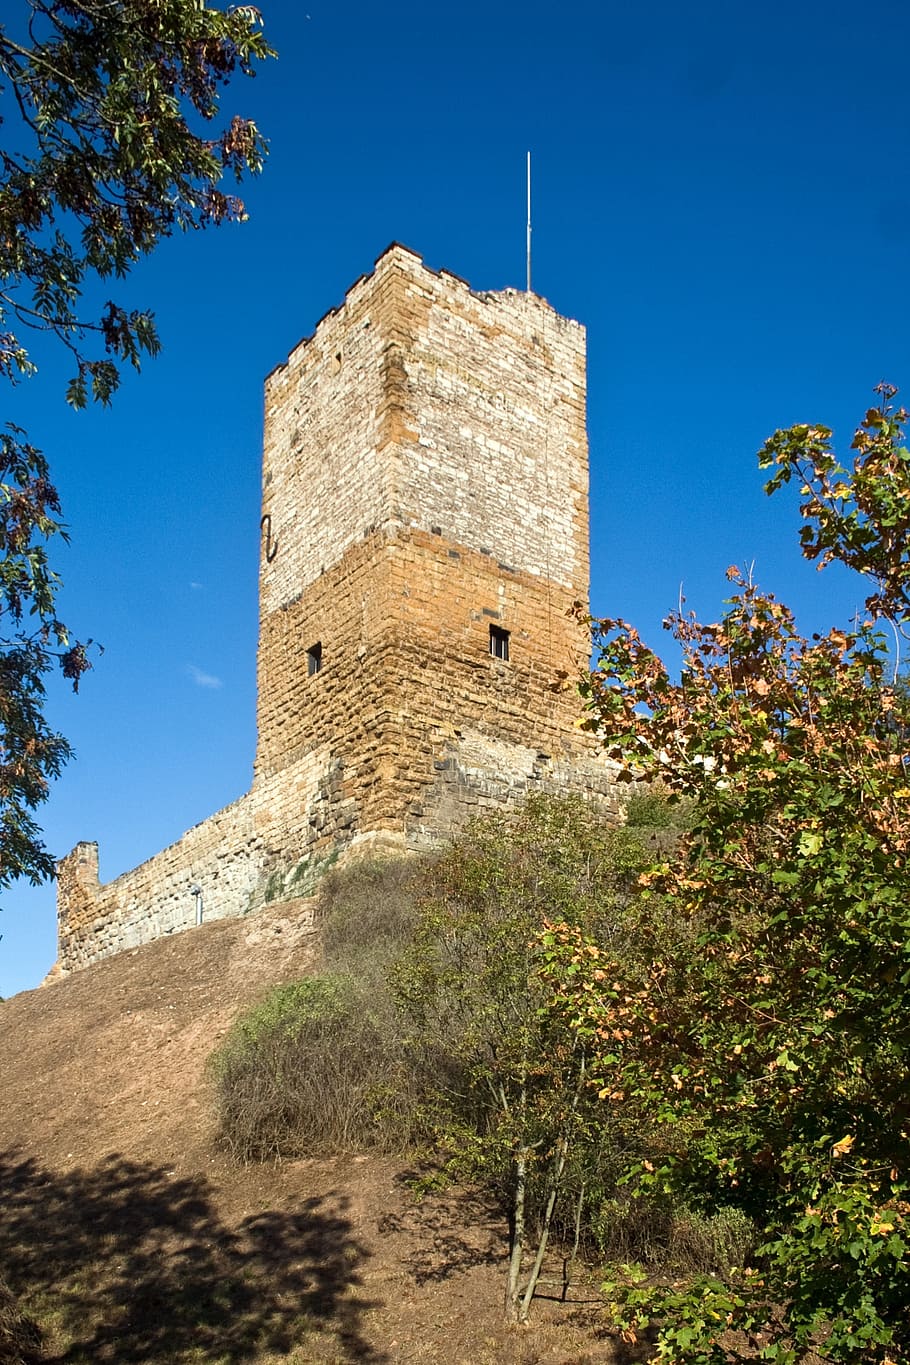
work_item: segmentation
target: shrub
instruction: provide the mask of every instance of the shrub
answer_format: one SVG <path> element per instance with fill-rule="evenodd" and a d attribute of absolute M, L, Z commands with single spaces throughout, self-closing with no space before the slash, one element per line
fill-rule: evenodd
<path fill-rule="evenodd" d="M 394 972 L 396 998 L 410 1025 L 414 1054 L 424 1059 L 438 1098 L 440 1141 L 455 1172 L 481 1181 L 502 1199 L 512 1230 L 507 1312 L 519 1321 L 527 1316 L 550 1236 L 581 1237 L 589 1200 L 613 1189 L 622 1164 L 616 1156 L 641 1134 L 641 1115 L 611 1123 L 589 1082 L 585 1047 L 574 1047 L 565 1029 L 551 1029 L 547 1009 L 549 987 L 541 973 L 546 955 L 540 943 L 549 922 L 557 918 L 578 926 L 632 960 L 639 928 L 632 910 L 639 874 L 650 858 L 636 837 L 609 825 L 595 806 L 577 797 L 531 796 L 516 813 L 494 812 L 469 825 L 427 874 L 413 939 Z"/>
<path fill-rule="evenodd" d="M 757 1230 L 752 1222 L 742 1210 L 734 1206 L 725 1206 L 710 1214 L 685 1209 L 677 1211 L 672 1221 L 668 1260 L 671 1267 L 689 1271 L 727 1275 L 734 1269 L 745 1265 L 756 1244 Z"/>
<path fill-rule="evenodd" d="M 666 790 L 659 782 L 653 782 L 633 792 L 626 803 L 626 824 L 628 828 L 645 829 L 666 829 L 684 827 L 686 812 L 681 803 L 671 804 Z"/>
<path fill-rule="evenodd" d="M 368 1011 L 361 1009 L 353 983 L 345 977 L 314 977 L 274 989 L 260 1004 L 237 1021 L 210 1063 L 216 1089 L 221 1136 L 234 1155 L 243 1160 L 347 1149 L 364 1141 L 369 1124 L 367 1097 L 377 1040 Z"/>
<path fill-rule="evenodd" d="M 211 1061 L 222 1140 L 240 1160 L 365 1149 L 402 1150 L 422 1131 L 425 1087 L 420 1066 L 407 1056 L 398 1014 L 387 988 L 391 967 L 411 935 L 416 916 L 417 887 L 425 865 L 419 858 L 356 863 L 330 872 L 321 884 L 319 905 L 323 974 L 277 988 L 237 1021 Z"/>
<path fill-rule="evenodd" d="M 649 1154 L 650 1121 L 632 1105 L 605 1109 L 589 1086 L 584 1051 L 565 1047 L 565 1036 L 549 1030 L 542 1004 L 540 933 L 552 915 L 569 918 L 622 956 L 632 977 L 645 942 L 675 943 L 679 932 L 660 897 L 637 897 L 639 873 L 650 861 L 649 833 L 676 838 L 679 824 L 663 817 L 664 798 L 654 790 L 632 798 L 629 824 L 616 830 L 591 805 L 576 798 L 534 797 L 514 814 L 496 813 L 472 824 L 451 847 L 433 858 L 354 863 L 324 878 L 319 905 L 323 974 L 275 990 L 236 1023 L 212 1062 L 224 1142 L 241 1159 L 373 1149 L 401 1151 L 432 1139 L 451 1172 L 477 1180 L 502 1201 L 514 1229 L 509 1296 L 515 1315 L 526 1315 L 549 1235 L 585 1248 L 661 1265 L 723 1262 L 728 1229 L 687 1211 L 682 1215 L 617 1201 L 617 1180 L 632 1162 Z"/>
<path fill-rule="evenodd" d="M 413 936 L 418 914 L 417 905 L 423 883 L 432 860 L 424 857 L 355 862 L 330 872 L 321 883 L 318 910 L 323 961 L 329 971 L 352 975 L 384 992 L 390 966 Z"/>
<path fill-rule="evenodd" d="M 607 1262 L 643 1265 L 649 1272 L 693 1274 L 726 1274 L 734 1267 L 742 1267 L 756 1243 L 756 1228 L 741 1210 L 727 1205 L 710 1214 L 672 1203 L 669 1199 L 632 1198 L 627 1195 L 605 1199 L 592 1218 L 591 1227 L 597 1251 Z"/>

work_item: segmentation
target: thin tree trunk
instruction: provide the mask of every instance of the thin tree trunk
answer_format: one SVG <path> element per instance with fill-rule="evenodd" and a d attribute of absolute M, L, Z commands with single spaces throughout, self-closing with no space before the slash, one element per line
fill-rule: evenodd
<path fill-rule="evenodd" d="M 513 1226 L 505 1305 L 506 1318 L 508 1322 L 517 1322 L 522 1320 L 519 1315 L 519 1287 L 524 1248 L 527 1165 L 526 1148 L 521 1146 L 516 1157 L 515 1166 L 515 1189 L 513 1205 Z"/>
<path fill-rule="evenodd" d="M 574 1224 L 574 1237 L 571 1255 L 563 1260 L 563 1274 L 562 1303 L 566 1302 L 580 1242 L 580 1231 L 586 1187 L 582 1182 L 579 1193 L 576 1209 Z"/>
<path fill-rule="evenodd" d="M 586 1058 L 583 1050 L 581 1057 L 577 1084 L 570 1112 L 570 1117 L 558 1146 L 559 1155 L 552 1177 L 537 1252 L 530 1276 L 520 1303 L 518 1321 L 523 1322 L 527 1320 L 531 1303 L 539 1278 L 547 1246 L 552 1218 L 568 1154 L 570 1138 L 570 1125 L 576 1113 L 581 1093 L 584 1086 L 586 1070 Z"/>
<path fill-rule="evenodd" d="M 563 1138 L 560 1145 L 560 1155 L 552 1178 L 537 1251 L 527 1284 L 519 1306 L 518 1321 L 525 1322 L 528 1316 L 531 1302 L 538 1282 L 546 1250 L 554 1208 L 567 1156 L 568 1146 L 568 1138 Z"/>

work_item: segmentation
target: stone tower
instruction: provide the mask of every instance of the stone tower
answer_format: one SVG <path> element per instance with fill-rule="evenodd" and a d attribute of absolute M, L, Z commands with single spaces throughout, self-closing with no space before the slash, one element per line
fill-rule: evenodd
<path fill-rule="evenodd" d="M 531 788 L 585 791 L 612 802 L 610 774 L 577 724 L 581 708 L 575 688 L 559 686 L 584 668 L 589 642 L 568 608 L 588 595 L 588 516 L 584 330 L 534 295 L 516 291 L 477 293 L 452 274 L 431 272 L 410 250 L 394 243 L 266 381 L 258 671 L 258 742 L 251 792 L 133 871 L 100 886 L 96 845 L 82 843 L 59 865 L 60 965 L 64 970 L 195 922 L 191 886 L 202 887 L 208 917 L 242 914 L 265 901 L 306 894 L 323 867 L 341 854 L 424 847 L 452 833 L 478 808 L 509 803 Z"/>

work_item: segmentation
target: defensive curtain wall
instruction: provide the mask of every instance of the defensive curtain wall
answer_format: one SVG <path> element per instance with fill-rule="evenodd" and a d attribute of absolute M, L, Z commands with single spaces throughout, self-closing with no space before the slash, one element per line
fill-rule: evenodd
<path fill-rule="evenodd" d="M 511 290 L 478 294 L 449 272 L 434 273 L 411 251 L 395 243 L 266 380 L 258 660 L 258 743 L 251 791 L 134 870 L 100 885 L 97 844 L 81 842 L 58 866 L 59 968 L 68 971 L 195 923 L 194 886 L 202 890 L 206 919 L 242 915 L 270 901 L 308 895 L 324 868 L 341 856 L 424 848 L 450 835 L 478 810 L 510 803 L 531 790 L 580 791 L 616 807 L 610 770 L 578 723 L 581 703 L 571 681 L 587 663 L 588 639 L 568 608 L 587 601 L 589 564 L 584 329 L 532 294 Z"/>

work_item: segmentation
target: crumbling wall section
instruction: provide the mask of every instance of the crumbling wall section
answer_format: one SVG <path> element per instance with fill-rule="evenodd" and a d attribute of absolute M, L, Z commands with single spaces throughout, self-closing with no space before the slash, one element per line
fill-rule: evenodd
<path fill-rule="evenodd" d="M 257 784 L 249 794 L 188 831 L 182 838 L 140 865 L 107 883 L 99 882 L 98 844 L 82 842 L 58 864 L 58 965 L 65 973 L 165 935 L 193 928 L 197 904 L 191 888 L 200 886 L 205 920 L 244 915 L 270 902 L 309 896 L 322 874 L 346 850 L 365 840 L 354 803 L 348 795 L 345 768 L 328 750 L 323 748 L 306 755 L 274 778 Z"/>
<path fill-rule="evenodd" d="M 494 810 L 514 809 L 531 794 L 578 795 L 591 802 L 606 820 L 619 822 L 624 798 L 615 777 L 615 769 L 594 756 L 559 757 L 533 746 L 505 742 L 468 726 L 446 743 L 433 763 L 433 776 L 412 799 L 406 813 L 406 848 L 421 851 L 438 845 L 441 837 L 454 837 L 468 822 Z"/>

